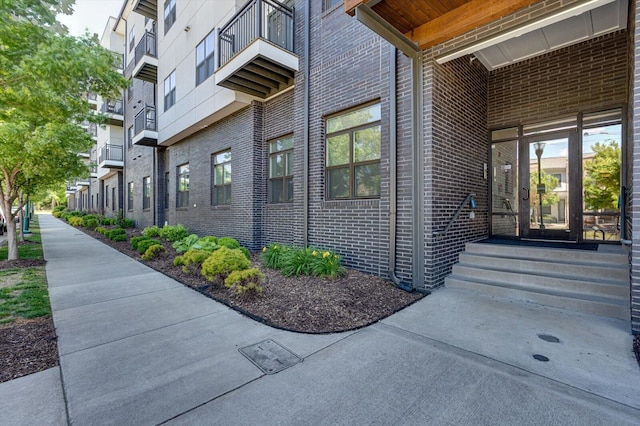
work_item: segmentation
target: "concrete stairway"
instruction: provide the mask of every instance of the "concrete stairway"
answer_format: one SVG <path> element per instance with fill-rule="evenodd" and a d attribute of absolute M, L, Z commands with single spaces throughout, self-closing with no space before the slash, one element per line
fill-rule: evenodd
<path fill-rule="evenodd" d="M 444 280 L 447 287 L 471 289 L 481 293 L 523 300 L 554 307 L 627 320 L 630 320 L 629 271 L 628 256 L 620 246 L 606 251 L 548 248 L 502 244 L 468 243 L 464 252 L 460 253 L 459 262 L 453 266 L 452 274 Z"/>

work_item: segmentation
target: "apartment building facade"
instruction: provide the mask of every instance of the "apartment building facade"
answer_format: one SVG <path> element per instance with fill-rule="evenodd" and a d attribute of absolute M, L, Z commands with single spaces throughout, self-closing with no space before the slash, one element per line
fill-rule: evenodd
<path fill-rule="evenodd" d="M 123 97 L 122 139 L 108 139 L 123 144 L 123 168 L 100 172 L 96 189 L 76 199 L 79 208 L 89 208 L 93 196 L 104 213 L 120 208 L 140 226 L 181 223 L 200 235 L 231 235 L 254 251 L 272 242 L 328 247 L 342 254 L 346 265 L 390 279 L 407 289 L 427 290 L 443 284 L 465 243 L 489 237 L 575 241 L 606 239 L 584 229 L 588 225 L 606 220 L 618 225 L 608 243 L 633 242 L 633 202 L 636 183 L 632 161 L 636 123 L 633 95 L 640 85 L 635 79 L 637 10 L 635 0 L 498 1 L 485 8 L 478 2 L 429 2 L 417 14 L 410 1 L 260 0 L 181 1 L 126 0 L 112 28 L 121 41 L 125 73 L 132 83 Z M 599 143 L 616 142 L 620 148 L 620 204 L 614 209 L 595 209 L 584 203 L 582 164 L 594 154 L 584 145 L 595 130 L 602 133 Z M 547 173 L 559 175 L 558 200 L 549 213 L 564 227 L 544 225 L 545 206 L 535 204 L 535 149 L 540 149 L 539 164 L 561 152 L 566 162 Z M 640 331 L 640 278 L 632 274 L 630 287 L 633 328 Z"/>

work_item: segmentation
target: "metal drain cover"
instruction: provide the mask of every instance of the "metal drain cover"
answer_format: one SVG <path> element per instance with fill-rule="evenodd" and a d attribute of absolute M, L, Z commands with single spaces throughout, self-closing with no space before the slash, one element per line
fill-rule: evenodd
<path fill-rule="evenodd" d="M 549 358 L 543 355 L 538 354 L 534 354 L 533 357 L 535 359 L 539 361 L 546 362 L 550 361 L 549 360 Z"/>
<path fill-rule="evenodd" d="M 560 343 L 560 339 L 554 336 L 545 334 L 538 334 L 538 337 L 543 340 L 547 342 L 556 343 Z"/>
<path fill-rule="evenodd" d="M 258 343 L 239 349 L 242 354 L 266 374 L 275 374 L 300 362 L 302 362 L 302 358 L 298 356 L 273 340 L 268 339 Z"/>

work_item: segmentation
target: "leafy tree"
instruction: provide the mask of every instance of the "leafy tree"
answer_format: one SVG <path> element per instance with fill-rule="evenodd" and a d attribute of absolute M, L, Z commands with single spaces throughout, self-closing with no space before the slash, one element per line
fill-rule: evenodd
<path fill-rule="evenodd" d="M 90 92 L 112 99 L 120 98 L 127 81 L 114 69 L 118 59 L 113 53 L 101 47 L 96 36 L 71 37 L 55 19 L 57 13 L 71 13 L 71 2 L 48 0 L 3 0 L 0 4 L 0 206 L 6 218 L 9 250 L 8 259 L 18 259 L 18 252 L 16 242 L 16 215 L 33 194 L 46 192 L 72 177 L 88 175 L 89 170 L 77 153 L 87 151 L 93 144 L 91 137 L 80 124 L 84 122 L 103 123 L 106 117 L 93 113 L 85 95 Z"/>
<path fill-rule="evenodd" d="M 584 188 L 584 199 L 587 210 L 616 210 L 618 207 L 618 199 L 620 188 L 620 176 L 621 150 L 616 141 L 610 140 L 601 143 L 597 143 L 591 147 L 595 155 L 591 159 L 584 162 L 585 177 L 583 182 Z"/>
<path fill-rule="evenodd" d="M 548 206 L 557 204 L 559 200 L 559 195 L 552 190 L 558 187 L 559 183 L 558 179 L 552 175 L 547 173 L 543 170 L 541 170 L 541 183 L 545 185 L 545 192 L 542 196 L 542 203 L 544 206 Z M 530 173 L 530 194 L 531 204 L 539 205 L 539 199 L 537 190 L 538 180 L 538 171 Z"/>

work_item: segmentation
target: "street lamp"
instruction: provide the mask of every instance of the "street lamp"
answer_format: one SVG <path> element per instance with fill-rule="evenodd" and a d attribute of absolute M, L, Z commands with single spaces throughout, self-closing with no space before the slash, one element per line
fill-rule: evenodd
<path fill-rule="evenodd" d="M 535 153 L 537 157 L 538 161 L 538 184 L 537 191 L 539 199 L 539 209 L 540 227 L 540 231 L 545 229 L 543 221 L 542 208 L 542 197 L 545 190 L 544 186 L 541 182 L 541 159 L 546 143 L 544 142 L 537 142 L 533 144 L 535 149 Z"/>

